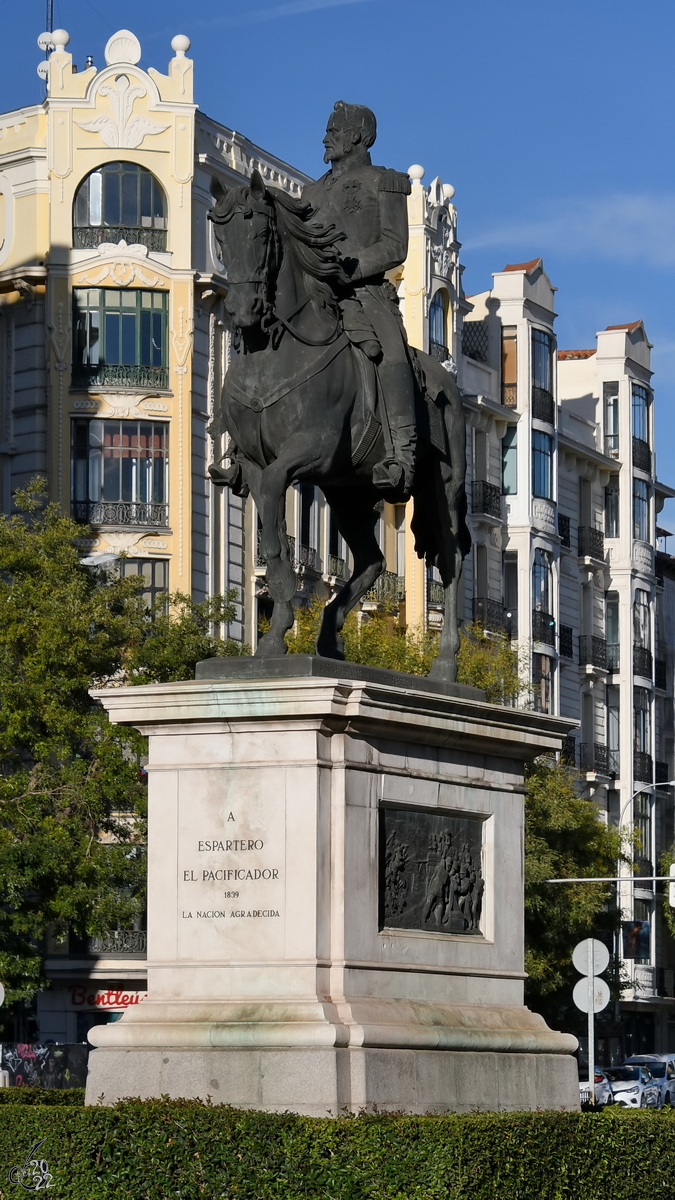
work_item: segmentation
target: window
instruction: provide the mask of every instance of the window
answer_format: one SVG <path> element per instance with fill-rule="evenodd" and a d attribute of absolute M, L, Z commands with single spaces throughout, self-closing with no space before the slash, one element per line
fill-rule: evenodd
<path fill-rule="evenodd" d="M 401 577 L 405 575 L 405 564 L 406 556 L 405 551 L 406 529 L 406 506 L 402 504 L 394 506 L 394 521 L 396 537 L 396 572 Z"/>
<path fill-rule="evenodd" d="M 553 665 L 552 660 L 548 655 L 540 654 L 533 654 L 533 669 L 532 674 L 533 682 L 534 710 L 541 713 L 550 713 L 552 709 L 552 677 Z"/>
<path fill-rule="evenodd" d="M 650 696 L 649 689 L 636 687 L 633 689 L 634 695 L 634 751 L 639 754 L 649 754 L 651 750 Z"/>
<path fill-rule="evenodd" d="M 649 901 L 641 899 L 634 899 L 633 905 L 634 921 L 642 927 L 637 939 L 636 955 L 634 961 L 638 963 L 649 963 L 651 958 L 651 906 Z M 635 813 L 635 825 L 642 836 L 645 831 L 649 836 L 649 817 L 647 817 L 647 829 L 642 822 L 642 814 Z M 649 1044 L 653 1044 L 653 1034 Z"/>
<path fill-rule="evenodd" d="M 532 334 L 532 390 L 533 416 L 553 424 L 554 415 L 553 410 L 553 339 L 550 333 L 533 327 Z"/>
<path fill-rule="evenodd" d="M 552 495 L 552 438 L 547 434 L 534 429 L 532 436 L 532 470 L 533 496 L 551 499 Z"/>
<path fill-rule="evenodd" d="M 515 327 L 502 327 L 502 404 L 509 407 L 516 407 L 517 401 L 517 336 Z"/>
<path fill-rule="evenodd" d="M 606 689 L 606 708 L 607 730 L 608 763 L 610 774 L 619 775 L 620 720 L 620 688 L 615 685 L 608 685 Z"/>
<path fill-rule="evenodd" d="M 129 243 L 143 244 L 152 250 L 166 250 L 166 205 L 163 191 L 159 183 L 145 167 L 129 162 L 111 162 L 90 173 L 80 185 L 76 194 L 73 213 L 73 243 L 75 248 L 92 248 L 104 242 L 118 243 L 123 239 Z"/>
<path fill-rule="evenodd" d="M 633 518 L 634 530 L 633 535 L 636 540 L 649 541 L 649 492 L 647 483 L 634 477 L 633 482 Z"/>
<path fill-rule="evenodd" d="M 447 353 L 446 320 L 445 305 L 442 292 L 437 291 L 433 297 L 429 307 L 429 332 L 430 346 L 435 346 L 446 350 L 446 357 Z"/>
<path fill-rule="evenodd" d="M 97 384 L 133 386 L 167 387 L 166 353 L 168 293 L 127 289 L 92 289 L 74 289 L 73 387 Z"/>
<path fill-rule="evenodd" d="M 619 538 L 619 475 L 611 476 L 608 486 L 605 489 L 605 536 L 608 538 Z"/>
<path fill-rule="evenodd" d="M 534 554 L 533 573 L 533 610 L 551 614 L 551 552 L 537 547 Z"/>
<path fill-rule="evenodd" d="M 606 597 L 605 618 L 605 626 L 607 649 L 607 668 L 609 672 L 617 671 L 620 665 L 619 654 L 619 599 L 617 593 L 607 593 Z"/>
<path fill-rule="evenodd" d="M 316 500 L 316 491 L 314 486 L 310 484 L 301 484 L 300 489 L 300 542 L 302 546 L 317 550 L 317 518 L 318 508 Z"/>
<path fill-rule="evenodd" d="M 145 585 L 141 593 L 149 608 L 153 606 L 158 599 L 168 594 L 168 560 L 154 559 L 147 560 L 135 559 L 122 559 L 120 563 L 120 573 L 122 577 L 135 576 L 142 576 Z"/>
<path fill-rule="evenodd" d="M 633 383 L 632 388 L 632 428 L 633 436 L 643 442 L 649 444 L 649 391 L 644 387 Z"/>
<path fill-rule="evenodd" d="M 636 589 L 633 608 L 633 629 L 635 646 L 647 649 L 651 649 L 650 594 L 642 589 Z"/>
<path fill-rule="evenodd" d="M 509 425 L 502 440 L 502 493 L 508 495 L 517 493 L 517 426 Z"/>
<path fill-rule="evenodd" d="M 76 518 L 98 524 L 167 524 L 169 427 L 167 422 L 120 420 L 98 420 L 76 419 L 72 426 L 72 489 L 73 511 Z"/>
<path fill-rule="evenodd" d="M 619 391 L 618 382 L 605 382 L 603 386 L 604 418 L 605 454 L 611 457 L 618 457 L 619 449 Z"/>

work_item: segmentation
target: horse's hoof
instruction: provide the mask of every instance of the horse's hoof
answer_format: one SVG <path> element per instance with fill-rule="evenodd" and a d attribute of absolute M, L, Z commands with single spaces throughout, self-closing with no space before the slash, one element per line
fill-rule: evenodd
<path fill-rule="evenodd" d="M 337 637 L 323 640 L 320 638 L 316 640 L 315 651 L 318 656 L 339 661 L 345 661 L 344 644 L 342 637 Z"/>
<path fill-rule="evenodd" d="M 285 656 L 288 652 L 288 648 L 284 639 L 279 640 L 276 636 L 270 637 L 269 632 L 261 638 L 255 651 L 254 656 L 268 658 Z"/>

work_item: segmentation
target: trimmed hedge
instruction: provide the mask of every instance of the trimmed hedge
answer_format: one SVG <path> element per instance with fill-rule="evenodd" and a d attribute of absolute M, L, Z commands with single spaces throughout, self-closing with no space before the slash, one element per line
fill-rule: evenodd
<path fill-rule="evenodd" d="M 63 1089 L 50 1089 L 38 1087 L 21 1086 L 17 1087 L 0 1088 L 0 1104 L 12 1105 L 73 1106 L 84 1106 L 85 1088 Z"/>
<path fill-rule="evenodd" d="M 46 1139 L 39 1152 L 47 1161 L 53 1177 L 52 1195 L 70 1200 L 304 1200 L 582 1200 L 646 1200 L 673 1195 L 675 1172 L 675 1116 L 669 1110 L 640 1112 L 479 1114 L 420 1117 L 375 1115 L 331 1120 L 233 1110 L 189 1101 L 126 1101 L 113 1108 L 6 1106 L 0 1117 L 0 1200 L 17 1196 L 16 1184 L 8 1183 L 8 1172 L 41 1137 Z"/>

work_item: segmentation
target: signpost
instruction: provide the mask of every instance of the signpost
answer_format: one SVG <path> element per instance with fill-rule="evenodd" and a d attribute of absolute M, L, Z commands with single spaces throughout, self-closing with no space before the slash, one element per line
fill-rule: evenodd
<path fill-rule="evenodd" d="M 595 1013 L 602 1011 L 608 1003 L 610 998 L 609 987 L 604 979 L 598 978 L 607 968 L 610 956 L 607 947 L 601 942 L 595 939 L 585 939 L 575 946 L 572 959 L 575 968 L 584 978 L 580 979 L 575 986 L 573 993 L 573 1000 L 578 1009 L 588 1014 L 588 1060 L 590 1099 L 592 1104 L 595 1100 Z"/>

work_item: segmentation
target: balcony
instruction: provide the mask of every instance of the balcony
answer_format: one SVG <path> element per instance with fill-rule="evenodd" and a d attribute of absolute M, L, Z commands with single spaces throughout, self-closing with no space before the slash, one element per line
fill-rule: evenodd
<path fill-rule="evenodd" d="M 140 388 L 154 390 L 167 390 L 169 374 L 167 367 L 156 367 L 144 365 L 123 365 L 101 364 L 93 366 L 85 366 L 74 364 L 72 368 L 72 388 L 79 389 L 104 386 L 123 389 Z"/>
<path fill-rule="evenodd" d="M 663 785 L 668 783 L 671 777 L 668 762 L 655 761 L 655 783 Z"/>
<path fill-rule="evenodd" d="M 481 597 L 474 597 L 472 604 L 472 613 L 474 623 L 491 632 L 502 633 L 507 633 L 507 626 L 503 604 L 499 601 Z"/>
<path fill-rule="evenodd" d="M 487 321 L 465 321 L 462 330 L 462 352 L 465 356 L 481 363 L 487 363 L 488 359 L 489 337 Z"/>
<path fill-rule="evenodd" d="M 555 620 L 552 615 L 538 609 L 534 609 L 532 615 L 532 637 L 535 642 L 539 642 L 555 648 L 556 638 L 556 633 Z"/>
<path fill-rule="evenodd" d="M 155 503 L 116 501 L 73 501 L 72 510 L 74 519 L 87 524 L 111 526 L 143 526 L 164 527 L 168 526 L 168 505 Z"/>
<path fill-rule="evenodd" d="M 604 436 L 604 452 L 606 456 L 617 460 L 619 456 L 619 437 L 618 432 L 614 434 L 609 434 Z"/>
<path fill-rule="evenodd" d="M 583 769 L 606 777 L 615 778 L 619 776 L 619 751 L 602 744 L 594 743 L 581 743 L 580 748 L 580 764 Z"/>
<path fill-rule="evenodd" d="M 549 391 L 533 385 L 532 392 L 532 416 L 535 418 L 552 425 L 554 424 L 554 400 L 552 395 Z"/>
<path fill-rule="evenodd" d="M 399 602 L 405 599 L 405 578 L 389 571 L 384 571 L 377 580 L 373 587 L 364 595 L 363 600 L 389 606 L 397 606 Z"/>
<path fill-rule="evenodd" d="M 484 481 L 472 481 L 472 513 L 482 513 L 501 521 L 501 489 L 495 485 Z"/>
<path fill-rule="evenodd" d="M 667 667 L 666 660 L 662 659 L 656 659 L 654 666 L 655 666 L 655 676 L 654 674 L 656 688 L 663 691 L 667 691 Z"/>
<path fill-rule="evenodd" d="M 649 444 L 641 439 L 633 436 L 632 441 L 633 465 L 634 467 L 651 475 L 652 469 L 652 456 Z"/>
<path fill-rule="evenodd" d="M 296 538 L 287 534 L 289 554 L 294 571 L 301 567 L 316 571 L 319 570 L 317 549 L 301 544 L 296 554 Z M 267 565 L 261 553 L 261 546 L 262 530 L 258 529 L 257 535 L 256 558 L 256 567 L 263 568 Z"/>
<path fill-rule="evenodd" d="M 633 770 L 634 780 L 638 782 L 653 783 L 653 760 L 651 755 L 646 753 L 635 750 L 633 757 Z"/>
<path fill-rule="evenodd" d="M 427 579 L 427 602 L 430 606 L 441 607 L 445 607 L 445 592 L 444 585 L 440 581 L 433 579 Z"/>
<path fill-rule="evenodd" d="M 634 674 L 651 681 L 652 677 L 652 656 L 651 651 L 643 647 L 637 646 L 633 646 L 633 670 Z"/>
<path fill-rule="evenodd" d="M 344 558 L 338 556 L 333 554 L 329 554 L 328 559 L 328 574 L 338 579 L 345 579 L 346 565 Z"/>
<path fill-rule="evenodd" d="M 635 964 L 633 968 L 633 980 L 635 993 L 641 998 L 657 995 L 656 985 L 657 981 L 657 968 L 651 965 L 642 964 L 644 965 Z"/>
<path fill-rule="evenodd" d="M 123 240 L 129 245 L 141 245 L 152 251 L 165 251 L 167 246 L 167 230 L 144 227 L 122 226 L 83 226 L 73 228 L 73 249 L 94 249 L 103 243 L 118 244 Z"/>
<path fill-rule="evenodd" d="M 429 346 L 429 355 L 438 362 L 443 363 L 447 361 L 450 356 L 448 347 L 441 343 L 430 341 Z"/>
<path fill-rule="evenodd" d="M 517 384 L 502 384 L 502 405 L 506 407 L 513 408 L 517 407 Z"/>
<path fill-rule="evenodd" d="M 599 561 L 604 561 L 604 535 L 602 530 L 593 527 L 583 526 L 579 526 L 578 531 L 578 551 L 579 557 L 590 557 Z"/>
<path fill-rule="evenodd" d="M 573 628 L 565 625 L 561 625 L 559 631 L 559 653 L 561 657 L 571 660 L 574 658 L 573 645 Z"/>
<path fill-rule="evenodd" d="M 562 546 L 569 549 L 571 548 L 571 522 L 569 517 L 558 512 L 558 532 Z"/>
<path fill-rule="evenodd" d="M 597 636 L 581 635 L 579 638 L 579 663 L 583 666 L 590 666 L 595 668 L 606 669 L 607 661 L 607 645 L 605 639 Z"/>
<path fill-rule="evenodd" d="M 618 643 L 606 643 L 606 667 L 609 673 L 615 673 L 619 671 L 620 667 L 620 648 Z"/>
<path fill-rule="evenodd" d="M 90 954 L 100 956 L 127 956 L 132 955 L 145 957 L 147 953 L 147 931 L 128 931 L 114 930 L 97 937 L 88 938 L 88 949 Z"/>

